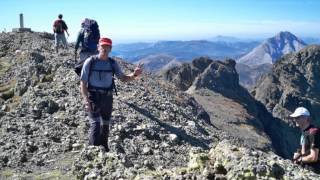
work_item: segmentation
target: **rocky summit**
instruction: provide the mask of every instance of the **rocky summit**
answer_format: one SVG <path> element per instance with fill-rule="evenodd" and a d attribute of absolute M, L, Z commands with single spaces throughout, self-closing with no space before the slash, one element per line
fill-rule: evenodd
<path fill-rule="evenodd" d="M 135 81 L 127 83 L 116 81 L 119 96 L 114 96 L 114 105 L 111 124 L 110 143 L 110 152 L 105 152 L 103 147 L 88 146 L 88 121 L 82 105 L 79 90 L 79 77 L 72 71 L 75 62 L 72 46 L 56 54 L 53 47 L 53 34 L 44 33 L 28 32 L 24 33 L 0 33 L 0 102 L 1 106 L 0 117 L 0 179 L 268 179 L 272 178 L 279 179 L 318 179 L 319 176 L 292 163 L 283 159 L 274 153 L 273 138 L 269 134 L 264 116 L 271 118 L 270 113 L 259 110 L 260 108 L 247 91 L 239 86 L 234 60 L 213 63 L 208 59 L 196 61 L 189 68 L 198 70 L 184 76 L 190 79 L 181 79 L 180 83 L 172 75 L 173 84 L 152 74 L 145 73 Z M 125 72 L 132 72 L 134 66 L 119 58 L 115 58 Z"/>

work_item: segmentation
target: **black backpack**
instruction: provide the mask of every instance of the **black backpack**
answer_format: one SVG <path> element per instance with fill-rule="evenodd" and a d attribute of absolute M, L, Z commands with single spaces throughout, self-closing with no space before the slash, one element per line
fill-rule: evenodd
<path fill-rule="evenodd" d="M 87 59 L 80 60 L 80 61 L 76 63 L 74 70 L 76 74 L 80 77 L 81 76 L 81 72 L 84 64 L 86 60 L 90 61 L 89 64 L 89 76 L 88 80 L 89 78 L 90 80 L 91 72 L 93 65 L 97 60 L 97 56 L 92 56 Z M 100 71 L 107 72 L 112 72 L 112 83 L 111 88 L 114 89 L 114 90 L 117 96 L 117 90 L 114 79 L 115 70 L 114 65 L 115 65 L 115 61 L 114 59 L 109 57 L 109 59 L 108 59 L 111 63 L 111 71 L 109 70 L 102 70 Z M 89 85 L 89 82 L 88 83 Z"/>

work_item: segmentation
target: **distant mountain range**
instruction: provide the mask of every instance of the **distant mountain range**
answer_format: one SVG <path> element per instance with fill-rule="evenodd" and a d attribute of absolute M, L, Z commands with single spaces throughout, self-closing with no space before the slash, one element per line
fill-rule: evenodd
<path fill-rule="evenodd" d="M 209 41 L 218 42 L 220 41 L 225 42 L 237 42 L 241 41 L 241 39 L 234 37 L 230 36 L 226 36 L 218 35 L 218 36 L 208 39 Z"/>
<path fill-rule="evenodd" d="M 183 63 L 179 61 L 174 57 L 166 54 L 159 54 L 157 55 L 150 55 L 136 62 L 136 64 L 143 63 L 144 65 L 144 69 L 150 72 L 159 72 L 157 71 L 168 69 L 175 66 L 179 66 Z"/>
<path fill-rule="evenodd" d="M 228 43 L 233 42 L 260 42 L 261 40 L 262 39 L 255 38 L 253 39 L 249 38 L 251 39 L 247 38 L 239 38 L 231 36 L 227 36 L 220 35 L 207 39 L 208 41 L 217 42 L 230 42 Z"/>
<path fill-rule="evenodd" d="M 289 53 L 298 51 L 307 45 L 305 42 L 290 32 L 279 32 L 278 34 L 261 42 L 220 35 L 207 40 L 183 41 L 161 41 L 154 43 L 141 43 L 123 44 L 115 45 L 113 48 L 113 54 L 134 63 L 143 63 L 146 70 L 151 72 L 160 73 L 171 67 L 179 66 L 184 62 L 191 62 L 193 59 L 206 56 L 212 59 L 219 60 L 227 58 L 232 58 L 237 60 L 236 69 L 239 75 L 240 84 L 246 88 L 250 88 L 254 86 L 257 80 L 261 79 L 261 76 L 271 71 L 272 65 L 278 59 L 284 55 Z M 314 44 L 319 43 L 320 39 L 304 37 L 304 40 L 309 43 Z"/>
<path fill-rule="evenodd" d="M 238 63 L 241 63 L 252 66 L 255 65 L 265 64 L 267 63 L 272 64 L 278 59 L 284 55 L 289 53 L 298 51 L 307 45 L 306 44 L 306 43 L 301 40 L 291 33 L 289 32 L 281 32 L 277 34 L 277 35 L 266 40 L 259 45 L 250 52 L 238 60 Z"/>
<path fill-rule="evenodd" d="M 140 60 L 146 57 L 151 55 L 166 54 L 175 58 L 180 61 L 190 61 L 196 57 L 205 56 L 216 59 L 220 59 L 228 57 L 233 58 L 237 58 L 247 53 L 259 44 L 259 42 L 225 42 L 223 41 L 215 42 L 203 40 L 197 40 L 193 41 L 161 41 L 154 43 L 143 43 L 123 44 L 115 45 L 111 54 L 125 59 L 131 62 L 135 62 Z"/>

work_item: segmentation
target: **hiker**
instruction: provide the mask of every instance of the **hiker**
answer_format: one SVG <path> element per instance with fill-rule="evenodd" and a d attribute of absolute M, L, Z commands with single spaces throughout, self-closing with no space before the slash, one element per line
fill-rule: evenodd
<path fill-rule="evenodd" d="M 66 50 L 67 48 L 67 43 L 66 38 L 64 32 L 66 32 L 69 37 L 68 28 L 64 20 L 62 20 L 63 16 L 64 15 L 60 14 L 58 15 L 58 19 L 54 21 L 53 26 L 53 30 L 55 38 L 55 48 L 57 53 L 58 53 L 58 49 L 60 41 L 62 41 L 62 44 Z"/>
<path fill-rule="evenodd" d="M 320 172 L 319 150 L 320 148 L 320 129 L 311 124 L 311 120 L 310 113 L 306 108 L 302 107 L 298 107 L 293 114 L 289 116 L 294 119 L 295 124 L 300 128 L 302 132 L 300 141 L 301 149 L 298 149 L 296 153 L 294 153 L 293 159 L 294 163 L 301 164 L 303 167 L 313 171 L 319 174 Z"/>
<path fill-rule="evenodd" d="M 108 38 L 102 38 L 99 40 L 98 51 L 99 53 L 86 59 L 84 64 L 82 70 L 80 78 L 81 79 L 80 86 L 81 94 L 83 98 L 85 107 L 88 113 L 90 125 L 89 134 L 89 145 L 93 145 L 97 146 L 102 145 L 106 151 L 109 151 L 108 145 L 109 127 L 110 118 L 111 118 L 113 99 L 113 90 L 114 84 L 113 73 L 122 81 L 129 81 L 133 80 L 142 73 L 142 68 L 140 64 L 135 68 L 133 73 L 125 75 L 116 61 L 111 58 L 109 58 L 109 54 L 112 48 L 112 40 Z"/>
<path fill-rule="evenodd" d="M 75 56 L 77 55 L 77 51 L 81 43 L 80 57 L 80 61 L 83 61 L 89 57 L 89 56 L 94 55 L 98 53 L 97 46 L 98 42 L 100 38 L 100 33 L 98 25 L 96 21 L 91 19 L 85 18 L 81 23 L 81 29 L 79 33 L 78 34 L 75 46 Z"/>

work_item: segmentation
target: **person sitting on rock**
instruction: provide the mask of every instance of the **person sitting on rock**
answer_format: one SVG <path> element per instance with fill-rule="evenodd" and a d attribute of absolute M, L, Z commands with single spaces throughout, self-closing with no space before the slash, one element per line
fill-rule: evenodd
<path fill-rule="evenodd" d="M 58 53 L 58 49 L 60 41 L 62 41 L 63 46 L 67 49 L 67 43 L 64 32 L 66 32 L 69 37 L 68 28 L 65 22 L 65 21 L 62 20 L 63 16 L 64 15 L 60 14 L 58 15 L 58 19 L 54 21 L 53 26 L 54 35 L 55 39 L 55 48 L 57 53 Z"/>
<path fill-rule="evenodd" d="M 83 98 L 85 107 L 88 112 L 89 119 L 90 123 L 89 136 L 89 145 L 93 145 L 97 146 L 101 145 L 105 147 L 106 151 L 109 151 L 108 144 L 109 128 L 109 124 L 112 112 L 113 96 L 113 87 L 114 83 L 113 78 L 113 73 L 122 81 L 129 81 L 133 80 L 142 73 L 142 69 L 140 65 L 135 68 L 133 73 L 126 75 L 122 72 L 121 68 L 115 60 L 109 57 L 109 53 L 111 52 L 112 44 L 112 40 L 108 38 L 100 38 L 98 45 L 98 55 L 91 56 L 85 60 L 81 73 L 80 80 L 81 78 L 80 86 L 81 94 Z"/>
<path fill-rule="evenodd" d="M 310 113 L 307 109 L 303 107 L 300 107 L 296 109 L 294 113 L 289 116 L 294 119 L 295 124 L 302 130 L 302 133 L 300 141 L 301 149 L 300 149 L 295 153 L 294 154 L 293 159 L 295 163 L 300 164 L 304 167 L 315 172 L 319 174 L 320 172 L 319 150 L 320 148 L 320 129 L 311 124 L 311 120 Z"/>

